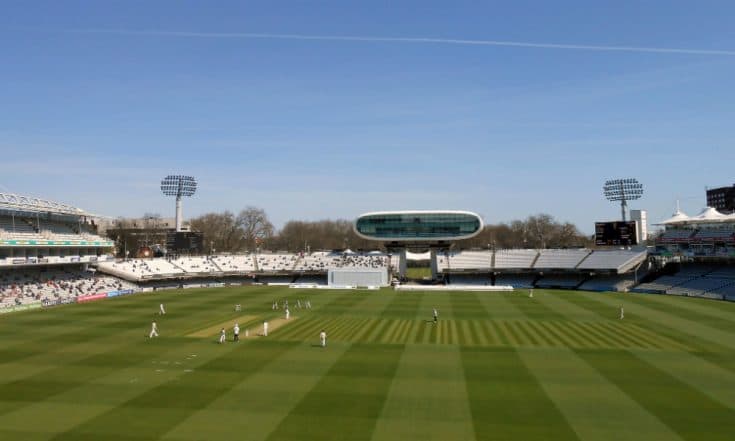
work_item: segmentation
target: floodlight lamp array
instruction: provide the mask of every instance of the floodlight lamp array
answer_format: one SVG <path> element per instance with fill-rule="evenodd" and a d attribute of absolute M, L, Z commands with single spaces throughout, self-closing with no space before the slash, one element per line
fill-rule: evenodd
<path fill-rule="evenodd" d="M 610 201 L 626 201 L 639 199 L 643 194 L 643 186 L 635 178 L 628 178 L 624 179 L 619 179 L 609 180 L 605 182 L 603 189 L 605 197 Z"/>
<path fill-rule="evenodd" d="M 161 190 L 164 195 L 171 196 L 191 196 L 196 192 L 197 184 L 196 180 L 193 176 L 175 175 L 169 175 L 161 181 Z"/>

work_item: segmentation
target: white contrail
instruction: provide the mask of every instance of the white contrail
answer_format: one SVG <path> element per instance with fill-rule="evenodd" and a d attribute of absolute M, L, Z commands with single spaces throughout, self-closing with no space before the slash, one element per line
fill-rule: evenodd
<path fill-rule="evenodd" d="M 582 44 L 568 44 L 489 40 L 441 38 L 407 37 L 346 36 L 337 36 L 298 34 L 219 32 L 160 31 L 156 30 L 87 29 L 64 31 L 75 33 L 107 34 L 170 37 L 228 39 L 275 39 L 368 42 L 412 43 L 419 44 L 442 44 L 488 46 L 579 50 L 657 53 L 735 56 L 735 50 L 720 50 L 652 47 L 592 45 Z"/>

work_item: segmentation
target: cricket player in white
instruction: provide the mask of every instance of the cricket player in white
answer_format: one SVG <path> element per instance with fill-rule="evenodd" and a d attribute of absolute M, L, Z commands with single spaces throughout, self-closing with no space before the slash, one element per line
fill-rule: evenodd
<path fill-rule="evenodd" d="M 290 311 L 288 307 L 286 307 L 285 312 L 285 316 L 286 320 L 289 320 L 290 316 Z"/>
<path fill-rule="evenodd" d="M 226 339 L 226 333 L 225 328 L 222 328 L 220 333 L 219 342 L 220 344 L 225 343 Z"/>
<path fill-rule="evenodd" d="M 529 292 L 529 298 L 533 298 L 533 289 L 530 289 Z"/>
<path fill-rule="evenodd" d="M 165 315 L 166 313 L 164 307 L 165 306 L 161 303 L 159 307 L 159 315 Z"/>
<path fill-rule="evenodd" d="M 266 320 L 263 324 L 263 335 L 266 336 L 268 335 L 268 323 Z"/>
<path fill-rule="evenodd" d="M 620 308 L 620 317 L 619 317 L 621 320 L 624 319 L 624 310 L 622 305 Z"/>
<path fill-rule="evenodd" d="M 157 325 L 155 321 L 153 321 L 151 326 L 151 330 L 149 334 L 149 338 L 158 337 L 158 334 Z"/>
<path fill-rule="evenodd" d="M 239 324 L 237 323 L 235 323 L 233 330 L 234 337 L 234 341 L 239 341 L 239 335 L 240 331 Z"/>
<path fill-rule="evenodd" d="M 325 330 L 322 330 L 319 335 L 320 341 L 322 347 L 326 347 L 326 334 Z"/>

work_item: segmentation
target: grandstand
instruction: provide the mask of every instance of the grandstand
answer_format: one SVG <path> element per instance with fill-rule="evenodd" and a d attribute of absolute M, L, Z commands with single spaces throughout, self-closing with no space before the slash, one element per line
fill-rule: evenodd
<path fill-rule="evenodd" d="M 533 267 L 533 265 L 539 254 L 537 250 L 527 249 L 511 249 L 507 250 L 500 250 L 495 252 L 494 261 L 494 269 L 529 269 Z"/>
<path fill-rule="evenodd" d="M 544 249 L 546 250 L 540 250 L 539 255 L 533 267 L 537 269 L 575 269 L 592 251 L 588 249 L 566 250 Z"/>

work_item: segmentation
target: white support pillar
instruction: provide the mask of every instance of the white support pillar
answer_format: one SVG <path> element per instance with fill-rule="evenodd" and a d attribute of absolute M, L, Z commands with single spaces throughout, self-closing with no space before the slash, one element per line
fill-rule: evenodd
<path fill-rule="evenodd" d="M 181 231 L 182 223 L 182 198 L 179 194 L 176 198 L 176 215 L 175 222 L 176 232 L 180 232 Z"/>

